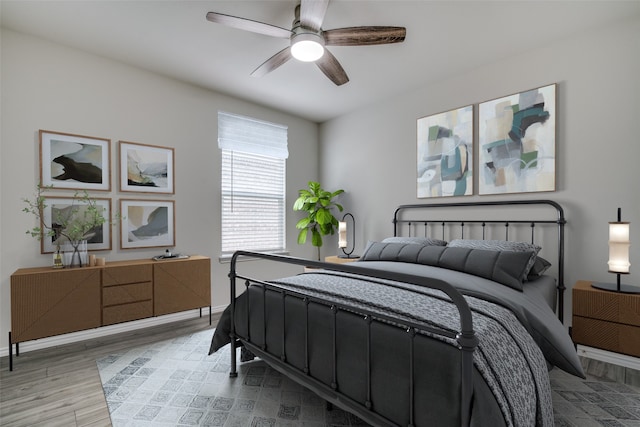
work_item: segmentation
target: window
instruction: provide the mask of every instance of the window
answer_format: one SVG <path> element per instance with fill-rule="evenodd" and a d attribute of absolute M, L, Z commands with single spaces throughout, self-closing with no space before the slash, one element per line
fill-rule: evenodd
<path fill-rule="evenodd" d="M 221 245 L 222 255 L 229 255 L 237 250 L 280 252 L 285 250 L 285 166 L 288 155 L 287 142 L 287 127 L 250 118 L 226 113 L 218 112 L 218 144 L 222 152 L 221 194 L 222 198 Z"/>

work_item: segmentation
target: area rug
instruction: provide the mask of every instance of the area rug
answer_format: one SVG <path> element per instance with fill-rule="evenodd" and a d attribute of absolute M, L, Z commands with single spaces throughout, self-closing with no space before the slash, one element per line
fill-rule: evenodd
<path fill-rule="evenodd" d="M 108 355 L 97 360 L 98 367 L 113 426 L 192 426 L 257 427 L 296 426 L 313 427 L 336 426 L 367 426 L 361 419 L 336 407 L 327 411 L 326 403 L 310 391 L 285 377 L 259 360 L 238 364 L 238 378 L 229 378 L 229 347 L 224 347 L 211 356 L 207 355 L 213 331 L 208 330 Z M 640 389 L 618 383 L 598 381 L 594 378 L 582 380 L 554 368 L 550 375 L 553 393 L 556 426 L 604 426 L 619 427 L 640 426 Z"/>
<path fill-rule="evenodd" d="M 113 354 L 100 358 L 97 363 L 113 426 L 211 426 L 264 427 L 287 426 L 323 427 L 329 425 L 352 426 L 367 426 L 360 418 L 338 408 L 328 411 L 324 400 L 269 367 L 260 360 L 238 364 L 238 378 L 229 378 L 230 360 L 229 346 L 224 347 L 211 356 L 207 355 L 213 331 L 209 330 L 128 350 L 120 354 Z"/>

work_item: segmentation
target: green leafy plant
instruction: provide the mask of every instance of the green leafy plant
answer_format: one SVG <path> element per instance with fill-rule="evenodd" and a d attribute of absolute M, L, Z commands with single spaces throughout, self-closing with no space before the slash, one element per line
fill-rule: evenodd
<path fill-rule="evenodd" d="M 35 194 L 33 199 L 23 198 L 22 200 L 26 205 L 21 211 L 34 215 L 38 220 L 39 225 L 27 230 L 26 233 L 39 240 L 49 237 L 53 237 L 58 247 L 61 240 L 67 239 L 74 249 L 74 258 L 81 241 L 89 238 L 96 228 L 102 227 L 108 221 L 104 214 L 104 208 L 96 203 L 96 200 L 85 191 L 76 191 L 72 199 L 72 203 L 69 209 L 52 211 L 52 217 L 49 223 L 45 221 L 44 211 L 47 206 L 43 192 L 52 187 L 37 185 Z M 122 217 L 117 212 L 114 220 L 109 222 L 111 226 Z"/>
<path fill-rule="evenodd" d="M 345 192 L 342 189 L 332 192 L 324 190 L 318 182 L 310 181 L 308 184 L 308 189 L 303 189 L 299 190 L 299 196 L 296 200 L 293 206 L 294 211 L 304 211 L 308 215 L 297 222 L 296 228 L 300 230 L 297 239 L 298 244 L 305 244 L 310 233 L 312 245 L 318 248 L 318 259 L 320 259 L 320 248 L 323 244 L 322 236 L 329 235 L 333 235 L 338 227 L 338 219 L 332 214 L 332 210 L 336 208 L 342 213 L 343 207 L 332 199 Z"/>

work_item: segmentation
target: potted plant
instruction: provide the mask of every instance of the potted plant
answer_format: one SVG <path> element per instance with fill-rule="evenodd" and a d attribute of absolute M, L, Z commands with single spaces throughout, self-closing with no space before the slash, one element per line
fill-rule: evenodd
<path fill-rule="evenodd" d="M 23 208 L 23 212 L 32 214 L 37 218 L 40 225 L 25 232 L 40 241 L 46 237 L 54 237 L 58 254 L 61 241 L 65 240 L 72 246 L 71 266 L 81 266 L 82 262 L 79 249 L 80 245 L 87 239 L 99 228 L 109 220 L 104 217 L 104 208 L 96 203 L 95 199 L 91 198 L 86 191 L 75 191 L 72 204 L 68 209 L 52 212 L 52 217 L 50 223 L 46 222 L 43 214 L 46 207 L 43 191 L 52 187 L 37 185 L 36 192 L 33 199 L 22 198 L 27 206 Z M 120 215 L 116 214 L 116 220 L 120 219 Z M 110 225 L 116 223 L 109 221 Z"/>
<path fill-rule="evenodd" d="M 318 255 L 318 260 L 320 260 L 320 249 L 323 244 L 322 236 L 329 235 L 333 235 L 338 227 L 338 219 L 332 214 L 332 210 L 336 208 L 342 213 L 343 207 L 332 199 L 345 191 L 341 189 L 332 192 L 324 190 L 318 182 L 310 181 L 308 184 L 308 189 L 303 189 L 299 190 L 299 196 L 293 206 L 294 211 L 304 211 L 308 215 L 297 222 L 296 228 L 300 230 L 297 239 L 298 244 L 305 244 L 309 233 L 311 234 L 311 239 L 312 245 L 317 247 Z"/>

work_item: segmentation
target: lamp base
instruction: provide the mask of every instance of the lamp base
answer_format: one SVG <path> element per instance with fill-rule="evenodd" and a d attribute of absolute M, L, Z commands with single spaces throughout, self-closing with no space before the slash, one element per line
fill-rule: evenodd
<path fill-rule="evenodd" d="M 338 258 L 345 259 L 354 259 L 359 257 L 357 256 L 353 256 L 350 254 L 344 254 L 342 255 L 338 255 Z"/>
<path fill-rule="evenodd" d="M 595 288 L 603 290 L 623 293 L 634 294 L 640 294 L 640 287 L 631 285 L 615 283 L 595 283 L 595 282 L 590 285 Z"/>

